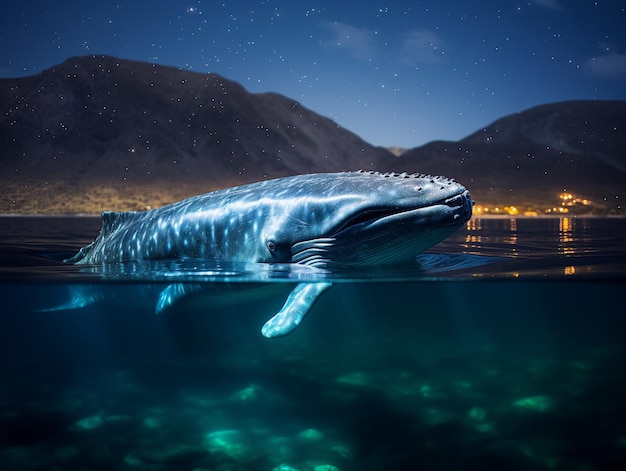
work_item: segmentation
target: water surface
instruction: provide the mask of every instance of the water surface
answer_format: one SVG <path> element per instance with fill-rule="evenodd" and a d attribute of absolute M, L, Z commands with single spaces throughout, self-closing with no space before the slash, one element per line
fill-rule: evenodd
<path fill-rule="evenodd" d="M 317 270 L 191 261 L 173 263 L 123 264 L 106 270 L 71 266 L 59 262 L 98 235 L 99 219 L 87 217 L 0 217 L 0 377 L 0 469 L 221 470 L 279 470 L 288 471 L 457 469 L 582 470 L 626 469 L 626 433 L 625 322 L 621 308 L 626 265 L 626 220 L 605 218 L 473 219 L 468 225 L 406 267 L 329 273 Z M 334 281 L 293 335 L 271 341 L 260 336 L 260 326 L 281 307 L 294 282 Z M 163 316 L 155 315 L 155 299 L 171 283 L 199 283 L 206 288 L 203 300 L 190 300 Z"/>

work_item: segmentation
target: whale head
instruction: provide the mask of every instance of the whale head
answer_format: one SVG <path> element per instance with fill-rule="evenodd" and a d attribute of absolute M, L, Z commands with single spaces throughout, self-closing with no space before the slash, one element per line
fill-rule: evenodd
<path fill-rule="evenodd" d="M 291 188 L 292 194 L 279 216 L 269 219 L 264 229 L 264 245 L 269 256 L 265 261 L 304 264 L 319 267 L 366 266 L 402 263 L 414 260 L 416 255 L 445 238 L 469 220 L 472 213 L 473 202 L 467 189 L 453 180 L 444 177 L 410 174 L 367 172 L 356 172 L 305 176 Z"/>

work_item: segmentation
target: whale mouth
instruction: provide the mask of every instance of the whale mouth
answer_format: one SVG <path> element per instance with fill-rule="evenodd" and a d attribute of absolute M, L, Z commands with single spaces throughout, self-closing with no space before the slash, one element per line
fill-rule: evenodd
<path fill-rule="evenodd" d="M 444 200 L 443 204 L 453 209 L 453 217 L 455 221 L 462 224 L 468 221 L 472 215 L 472 210 L 475 203 L 472 199 L 468 190 L 465 190 L 459 194 Z"/>
<path fill-rule="evenodd" d="M 377 245 L 394 256 L 399 253 L 404 252 L 416 255 L 429 246 L 440 240 L 470 219 L 474 202 L 471 198 L 468 190 L 464 190 L 450 197 L 421 206 L 384 208 L 370 208 L 349 219 L 333 233 L 327 236 L 298 242 L 292 246 L 292 262 L 315 266 L 326 266 L 333 263 L 334 259 L 341 258 L 344 264 L 363 264 L 360 260 L 375 259 L 362 252 L 377 252 L 372 248 Z M 367 244 L 361 248 L 361 241 L 384 239 L 378 244 Z M 390 247 L 394 240 L 398 242 L 396 247 Z M 377 260 L 387 260 L 381 255 Z"/>
<path fill-rule="evenodd" d="M 391 218 L 401 218 L 420 211 L 425 210 L 433 209 L 439 206 L 445 206 L 452 209 L 452 222 L 453 224 L 466 222 L 471 217 L 472 209 L 474 202 L 471 198 L 468 190 L 463 190 L 462 192 L 450 197 L 421 206 L 405 207 L 391 207 L 378 208 L 374 207 L 363 211 L 340 226 L 336 232 L 337 234 L 351 228 L 358 226 L 364 227 Z"/>

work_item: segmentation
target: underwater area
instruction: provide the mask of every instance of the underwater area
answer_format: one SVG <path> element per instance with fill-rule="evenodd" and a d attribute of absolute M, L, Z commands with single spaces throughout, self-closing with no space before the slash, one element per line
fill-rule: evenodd
<path fill-rule="evenodd" d="M 626 219 L 583 217 L 527 218 L 475 218 L 446 240 L 417 256 L 414 265 L 335 273 L 281 266 L 218 264 L 203 262 L 128 264 L 105 270 L 67 265 L 60 261 L 94 239 L 101 226 L 97 217 L 6 217 L 0 217 L 0 470 L 372 471 L 377 470 L 626 470 L 626 319 L 623 308 L 626 269 Z M 333 282 L 295 332 L 283 338 L 267 339 L 260 334 L 261 326 L 280 309 L 294 283 Z M 199 286 L 202 293 L 157 316 L 155 306 L 168 286 Z"/>

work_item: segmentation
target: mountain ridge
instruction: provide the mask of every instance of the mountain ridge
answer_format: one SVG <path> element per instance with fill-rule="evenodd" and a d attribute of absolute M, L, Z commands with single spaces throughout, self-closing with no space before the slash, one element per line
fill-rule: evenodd
<path fill-rule="evenodd" d="M 203 74 L 180 70 L 172 67 L 122 60 L 106 56 L 95 56 L 84 58 L 72 58 L 32 78 L 2 80 L 17 83 L 25 82 L 31 86 L 30 95 L 37 95 L 42 105 L 36 111 L 37 117 L 19 115 L 15 120 L 38 132 L 38 141 L 35 146 L 23 139 L 11 135 L 15 127 L 2 133 L 4 154 L 10 154 L 39 159 L 38 165 L 44 163 L 37 152 L 52 152 L 55 159 L 87 150 L 105 162 L 109 160 L 132 162 L 141 157 L 143 166 L 157 170 L 159 158 L 186 160 L 190 170 L 195 170 L 193 157 L 204 154 L 203 162 L 221 179 L 219 168 L 223 160 L 228 160 L 230 170 L 244 171 L 245 165 L 263 163 L 280 176 L 299 171 L 301 166 L 298 158 L 308 160 L 313 152 L 328 159 L 330 151 L 334 151 L 334 158 L 342 162 L 354 160 L 355 149 L 367 148 L 366 154 L 388 153 L 384 149 L 365 145 L 364 141 L 331 121 L 300 106 L 298 102 L 274 93 L 250 94 L 240 85 L 216 74 Z M 346 144 L 344 149 L 336 144 L 327 146 L 324 134 L 339 134 Z M 20 115 L 19 94 L 13 94 L 17 99 L 11 114 Z M 275 162 L 262 155 L 268 152 L 276 153 Z M 228 142 L 228 149 L 220 149 L 223 142 Z M 3 93 L 0 98 L 5 103 L 7 94 Z M 294 140 L 304 149 L 297 150 Z"/>
<path fill-rule="evenodd" d="M 142 209 L 227 186 L 300 173 L 357 170 L 402 171 L 446 175 L 466 184 L 479 203 L 540 204 L 563 190 L 577 192 L 614 213 L 622 210 L 616 200 L 625 190 L 626 102 L 575 101 L 544 105 L 506 116 L 458 141 L 436 141 L 399 153 L 369 144 L 360 137 L 289 98 L 273 92 L 250 93 L 242 86 L 217 74 L 192 72 L 173 67 L 100 56 L 73 57 L 36 75 L 14 79 L 0 79 L 0 179 L 6 193 L 0 206 L 2 212 L 63 212 Z"/>
<path fill-rule="evenodd" d="M 565 192 L 573 193 L 615 213 L 622 213 L 620 198 L 626 193 L 626 101 L 583 101 L 577 100 L 542 105 L 501 118 L 458 141 L 432 141 L 422 146 L 405 151 L 394 163 L 410 171 L 418 168 L 425 173 L 440 172 L 452 175 L 469 186 L 478 201 L 483 200 L 492 204 L 535 205 L 546 204 L 548 200 L 557 201 L 558 193 Z"/>

